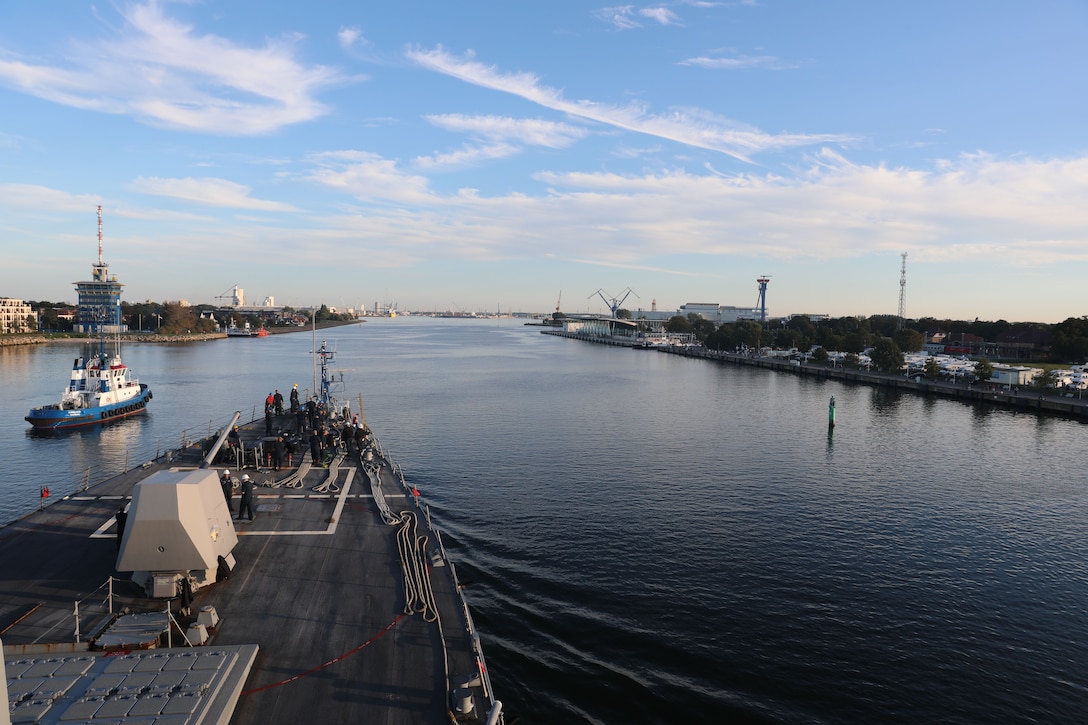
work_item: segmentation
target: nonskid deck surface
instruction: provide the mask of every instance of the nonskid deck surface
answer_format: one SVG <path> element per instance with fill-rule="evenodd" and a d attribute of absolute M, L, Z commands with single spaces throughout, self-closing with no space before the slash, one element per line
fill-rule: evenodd
<path fill-rule="evenodd" d="M 383 523 L 376 509 L 367 477 L 357 460 L 340 464 L 332 490 L 316 493 L 312 488 L 329 482 L 327 469 L 311 469 L 299 488 L 256 488 L 255 521 L 235 521 L 240 541 L 234 552 L 237 563 L 229 579 L 196 591 L 192 611 L 212 605 L 220 618 L 207 647 L 260 646 L 230 721 L 236 723 L 369 721 L 388 723 L 448 722 L 448 674 L 470 676 L 479 673 L 450 567 L 436 567 L 430 572 L 436 607 L 425 613 L 405 614 L 405 589 L 395 527 Z M 105 589 L 88 598 L 113 572 L 117 551 L 113 515 L 137 482 L 166 463 L 159 462 L 55 503 L 0 530 L 0 629 L 9 662 L 22 658 L 20 647 L 73 641 L 75 601 L 83 598 L 81 626 L 85 638 L 95 619 L 94 606 L 105 599 Z M 418 509 L 386 464 L 380 470 L 386 499 L 393 512 Z M 114 585 L 122 594 L 114 604 L 140 611 L 162 609 L 164 603 L 146 599 L 131 583 Z M 287 476 L 285 471 L 246 471 L 260 484 Z M 194 467 L 200 452 L 190 450 L 170 463 L 177 467 Z M 54 644 L 50 652 L 63 653 L 71 644 Z M 232 512 L 238 512 L 238 496 L 232 500 Z"/>

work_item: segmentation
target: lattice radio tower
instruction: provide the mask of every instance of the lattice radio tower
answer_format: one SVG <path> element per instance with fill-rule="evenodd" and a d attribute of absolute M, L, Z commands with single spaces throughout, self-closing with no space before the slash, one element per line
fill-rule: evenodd
<path fill-rule="evenodd" d="M 897 330 L 903 329 L 905 318 L 905 299 L 906 277 L 906 264 L 907 252 L 901 253 L 902 261 L 901 267 L 900 288 L 898 309 Z"/>

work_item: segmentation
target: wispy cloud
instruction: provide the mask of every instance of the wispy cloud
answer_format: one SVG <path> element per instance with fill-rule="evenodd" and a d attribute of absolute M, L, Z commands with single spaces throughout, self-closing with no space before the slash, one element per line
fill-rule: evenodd
<path fill-rule="evenodd" d="M 711 69 L 723 69 L 730 70 L 754 68 L 762 68 L 776 70 L 795 68 L 797 66 L 786 63 L 774 56 L 759 55 L 761 56 L 738 55 L 730 57 L 715 57 L 703 56 L 686 59 L 680 62 L 680 65 L 696 66 Z"/>
<path fill-rule="evenodd" d="M 262 211 L 297 211 L 294 207 L 288 204 L 251 198 L 249 187 L 227 180 L 215 178 L 173 178 L 139 177 L 127 186 L 130 190 L 151 195 L 173 198 L 210 206 Z"/>
<path fill-rule="evenodd" d="M 756 256 L 763 260 L 846 259 L 911 250 L 912 261 L 970 264 L 994 254 L 1015 267 L 1088 261 L 1083 229 L 1088 228 L 1088 208 L 1079 202 L 1088 191 L 1088 158 L 1044 161 L 996 159 L 981 153 L 947 160 L 924 170 L 855 163 L 828 148 L 813 154 L 795 175 L 694 173 L 683 170 L 642 174 L 542 172 L 534 176 L 547 190 L 534 195 L 521 192 L 490 196 L 464 191 L 443 195 L 429 189 L 425 179 L 403 172 L 394 161 L 354 150 L 320 156 L 311 179 L 351 197 L 361 209 L 321 216 L 321 229 L 296 232 L 327 240 L 328 263 L 401 266 L 431 258 L 487 261 L 561 259 L 639 269 L 662 269 L 661 260 L 687 254 L 706 260 Z"/>
<path fill-rule="evenodd" d="M 24 210 L 52 210 L 58 212 L 87 212 L 103 202 L 99 196 L 86 194 L 75 194 L 43 186 L 30 184 L 10 184 L 0 184 L 0 207 Z"/>
<path fill-rule="evenodd" d="M 19 148 L 22 144 L 22 140 L 17 136 L 1 132 L 0 133 L 0 150 L 14 150 Z"/>
<path fill-rule="evenodd" d="M 317 168 L 306 178 L 312 181 L 342 192 L 363 201 L 417 204 L 439 201 L 428 188 L 428 181 L 425 177 L 409 174 L 398 169 L 396 162 L 369 152 L 347 150 L 316 154 L 312 160 Z"/>
<path fill-rule="evenodd" d="M 634 13 L 633 6 L 617 6 L 599 9 L 593 14 L 599 19 L 615 27 L 620 30 L 625 30 L 642 27 Z"/>
<path fill-rule="evenodd" d="M 641 16 L 655 21 L 662 25 L 676 25 L 680 24 L 680 17 L 666 7 L 652 7 L 650 8 L 641 8 L 638 12 Z"/>
<path fill-rule="evenodd" d="M 426 156 L 416 157 L 412 162 L 417 168 L 430 171 L 437 171 L 470 167 L 475 166 L 483 162 L 506 158 L 516 155 L 523 149 L 519 146 L 506 143 L 491 143 L 482 145 L 468 145 L 458 150 Z"/>
<path fill-rule="evenodd" d="M 542 172 L 535 177 L 547 190 L 536 194 L 516 192 L 492 196 L 467 192 L 439 194 L 422 177 L 405 172 L 395 161 L 360 151 L 342 151 L 311 157 L 312 172 L 297 178 L 322 186 L 325 207 L 310 206 L 289 225 L 251 222 L 226 214 L 188 221 L 183 230 L 159 225 L 143 243 L 149 264 L 160 264 L 164 244 L 184 245 L 187 259 L 215 258 L 217 263 L 273 259 L 294 269 L 306 264 L 349 280 L 360 271 L 463 260 L 490 264 L 508 260 L 533 263 L 558 260 L 639 270 L 703 271 L 727 268 L 739 259 L 758 258 L 761 263 L 888 256 L 894 271 L 901 251 L 910 250 L 912 262 L 957 265 L 965 271 L 998 256 L 1008 267 L 1046 269 L 1088 263 L 1088 208 L 1081 202 L 1088 193 L 1088 157 L 1049 160 L 999 159 L 981 153 L 952 158 L 923 169 L 857 163 L 827 148 L 812 155 L 794 175 L 695 173 L 685 170 L 638 174 Z M 0 185 L 0 209 L 16 203 L 24 213 L 78 212 L 93 229 L 93 204 L 104 203 L 113 215 L 113 202 L 30 185 Z M 307 239 L 305 260 L 291 255 L 300 238 Z M 135 245 L 134 234 L 125 234 L 126 244 Z"/>
<path fill-rule="evenodd" d="M 359 28 L 351 27 L 344 27 L 337 33 L 338 42 L 343 49 L 348 50 L 361 45 L 369 45 L 368 41 L 364 38 L 362 32 Z"/>
<path fill-rule="evenodd" d="M 636 8 L 630 5 L 601 8 L 593 13 L 597 18 L 619 30 L 627 30 L 642 27 L 642 19 L 653 21 L 661 25 L 681 25 L 680 17 L 671 10 L 663 6 Z"/>
<path fill-rule="evenodd" d="M 470 166 L 481 161 L 502 158 L 517 154 L 527 146 L 541 146 L 554 149 L 566 148 L 590 133 L 587 129 L 566 124 L 537 119 L 519 119 L 489 115 L 478 115 L 447 114 L 426 116 L 427 120 L 435 126 L 454 132 L 469 135 L 476 142 L 457 151 L 416 158 L 414 163 L 418 166 L 432 169 Z"/>
<path fill-rule="evenodd" d="M 66 56 L 66 66 L 38 65 L 18 60 L 0 60 L 0 83 L 47 100 L 81 109 L 132 116 L 150 125 L 227 135 L 259 134 L 316 118 L 327 110 L 314 96 L 319 90 L 344 80 L 337 71 L 320 66 L 304 66 L 295 57 L 295 47 L 301 39 L 298 35 L 268 41 L 263 48 L 248 48 L 210 34 L 199 34 L 194 28 L 166 16 L 158 2 L 125 4 L 120 11 L 125 21 L 116 38 L 94 44 L 76 45 Z"/>
<path fill-rule="evenodd" d="M 620 146 L 613 151 L 613 155 L 619 158 L 633 159 L 655 154 L 660 154 L 663 150 L 662 146 L 658 144 L 651 147 L 640 147 Z"/>
<path fill-rule="evenodd" d="M 843 142 L 854 140 L 850 136 L 825 134 L 769 134 L 698 109 L 676 109 L 665 115 L 652 114 L 640 105 L 615 106 L 587 100 L 572 101 L 565 98 L 561 91 L 542 85 L 536 76 L 530 73 L 507 74 L 473 60 L 471 54 L 464 58 L 457 58 L 440 47 L 431 50 L 410 49 L 407 53 L 409 58 L 423 67 L 483 87 L 512 94 L 553 110 L 625 130 L 649 135 L 700 148 L 721 152 L 747 162 L 756 153 L 823 143 Z"/>
<path fill-rule="evenodd" d="M 478 115 L 447 114 L 427 116 L 427 120 L 439 127 L 454 131 L 494 140 L 500 139 L 553 148 L 565 148 L 587 135 L 589 130 L 567 124 L 548 121 L 540 119 L 519 119 L 489 115 Z"/>

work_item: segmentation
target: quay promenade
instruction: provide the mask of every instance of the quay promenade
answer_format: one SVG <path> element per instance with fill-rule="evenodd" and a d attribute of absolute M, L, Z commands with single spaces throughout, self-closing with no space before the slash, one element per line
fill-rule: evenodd
<path fill-rule="evenodd" d="M 797 363 L 781 359 L 717 351 L 695 346 L 662 346 L 651 348 L 660 352 L 733 364 L 762 368 L 777 372 L 844 381 L 955 399 L 982 404 L 997 405 L 1027 412 L 1054 414 L 1088 421 L 1088 400 L 1078 397 L 1065 397 L 1052 391 L 1044 394 L 1034 388 L 1008 389 L 983 383 L 970 384 L 935 381 L 899 374 L 833 367 L 818 363 Z M 633 343 L 610 338 L 591 337 L 557 331 L 543 331 L 547 334 L 592 342 L 628 347 L 634 347 Z"/>

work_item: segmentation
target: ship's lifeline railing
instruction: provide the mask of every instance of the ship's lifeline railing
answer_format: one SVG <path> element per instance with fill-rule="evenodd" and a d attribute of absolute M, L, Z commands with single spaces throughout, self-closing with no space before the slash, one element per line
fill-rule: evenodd
<path fill-rule="evenodd" d="M 83 621 L 89 619 L 94 626 L 90 631 L 90 636 L 95 637 L 102 628 L 108 624 L 113 617 L 113 577 L 111 576 L 83 598 L 75 600 L 72 604 L 72 616 L 74 623 L 72 634 L 72 642 L 83 642 Z M 64 641 L 67 636 L 49 638 L 50 632 L 64 625 L 70 619 L 63 615 L 52 627 L 42 633 L 34 642 L 36 644 L 41 641 L 54 642 Z M 29 616 L 38 611 L 46 602 L 38 602 L 0 633 L 3 634 Z M 107 589 L 106 598 L 99 600 L 97 596 L 103 589 Z"/>
<path fill-rule="evenodd" d="M 107 586 L 108 594 L 102 605 L 106 607 L 107 612 L 100 614 L 97 626 L 90 632 L 89 639 L 95 639 L 113 624 L 115 618 L 113 602 L 114 596 L 113 583 L 115 578 L 111 575 L 105 582 L 89 595 L 75 602 L 74 607 L 75 626 L 74 639 L 77 643 L 81 642 L 80 609 L 80 604 Z M 163 603 L 164 611 L 168 625 L 165 630 L 166 638 L 166 647 L 173 647 L 173 630 L 176 626 L 178 631 L 182 633 L 182 640 L 186 646 L 190 647 L 194 646 L 185 633 L 185 629 L 173 614 L 169 600 Z"/>
<path fill-rule="evenodd" d="M 482 688 L 490 706 L 487 725 L 497 725 L 504 722 L 502 714 L 502 702 L 495 698 L 479 635 L 465 599 L 452 561 L 445 550 L 440 531 L 432 522 L 429 507 L 422 503 L 418 491 L 407 484 L 401 467 L 390 459 L 389 455 L 381 448 L 380 443 L 375 436 L 374 441 L 374 449 L 380 452 L 381 457 L 390 467 L 403 490 L 414 503 L 415 508 L 425 516 L 428 530 L 434 532 L 440 557 L 449 567 L 461 607 L 468 633 L 470 637 Z M 452 685 L 448 665 L 448 657 L 444 657 L 447 663 L 446 676 L 448 686 Z M 436 609 L 436 618 L 441 631 L 442 624 Z M 443 646 L 445 652 L 445 638 L 440 636 Z"/>
<path fill-rule="evenodd" d="M 462 588 L 456 573 L 456 568 L 446 553 L 440 530 L 434 527 L 430 527 L 435 533 L 439 550 L 443 559 L 448 563 L 462 609 L 469 635 L 470 635 L 484 692 L 492 706 L 488 724 L 502 722 L 501 712 L 502 708 L 502 702 L 495 699 L 486 664 L 478 631 L 475 625 L 466 601 L 463 595 Z M 427 508 L 428 522 L 430 519 L 429 508 Z"/>
<path fill-rule="evenodd" d="M 81 620 L 80 605 L 86 602 L 106 588 L 106 599 L 96 605 L 105 610 L 95 615 L 100 622 L 99 630 L 103 623 L 108 623 L 114 612 L 114 592 L 113 587 L 114 577 L 110 576 L 107 580 L 93 591 L 81 599 L 75 601 L 73 607 L 74 629 L 74 642 L 81 642 Z M 96 608 L 92 608 L 90 612 L 95 612 Z M 92 631 L 92 637 L 98 632 Z M 84 614 L 88 611 L 84 608 Z"/>

